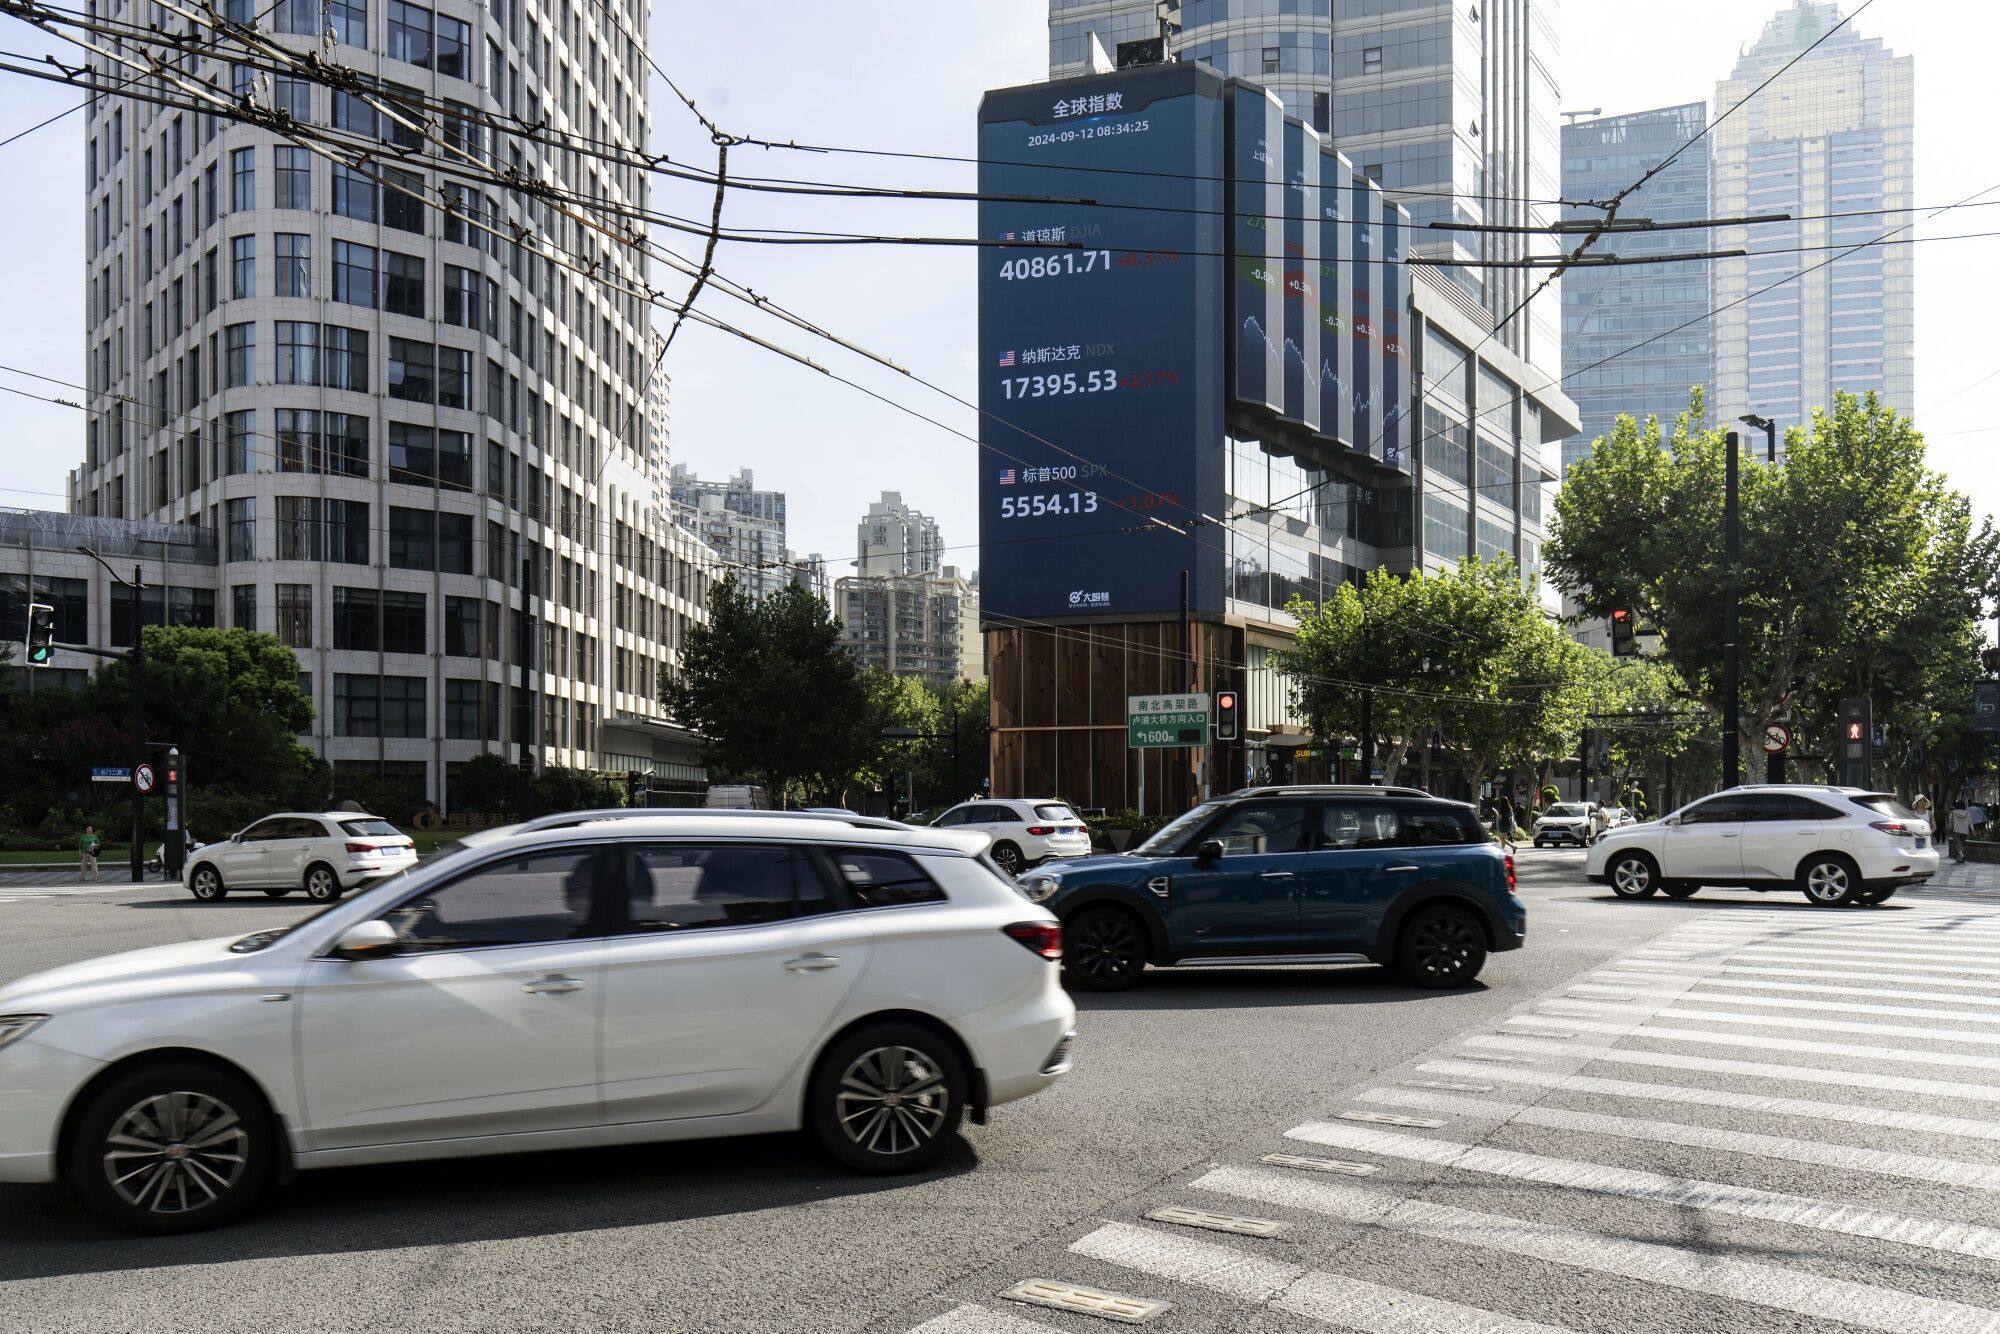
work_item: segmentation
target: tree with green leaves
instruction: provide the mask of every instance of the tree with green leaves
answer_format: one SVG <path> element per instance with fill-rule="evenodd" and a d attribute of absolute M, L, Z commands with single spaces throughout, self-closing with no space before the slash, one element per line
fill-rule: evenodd
<path fill-rule="evenodd" d="M 788 585 L 761 601 L 732 576 L 715 587 L 709 600 L 709 622 L 689 629 L 678 670 L 662 668 L 659 697 L 673 717 L 701 737 L 704 761 L 717 777 L 754 782 L 766 788 L 774 802 L 790 802 L 797 792 L 838 793 L 880 753 L 879 717 L 863 672 L 840 638 L 840 626 L 823 600 L 801 588 Z"/>
<path fill-rule="evenodd" d="M 1922 709 L 1944 706 L 1925 674 L 1937 663 L 1965 663 L 1970 625 L 2000 588 L 2000 538 L 1989 521 L 1973 526 L 1967 504 L 1926 466 L 1924 441 L 1909 421 L 1876 400 L 1843 393 L 1806 425 L 1788 430 L 1784 462 L 1768 466 L 1753 455 L 1740 459 L 1741 719 L 1751 757 L 1768 724 L 1785 721 L 1818 757 L 1821 769 L 1832 761 L 1831 714 L 1842 694 L 1871 695 L 1916 728 Z M 1557 496 L 1545 558 L 1551 578 L 1593 616 L 1626 607 L 1660 632 L 1665 658 L 1699 701 L 1720 710 L 1723 670 L 1725 432 L 1707 422 L 1699 389 L 1671 431 L 1624 416 L 1569 473 Z"/>

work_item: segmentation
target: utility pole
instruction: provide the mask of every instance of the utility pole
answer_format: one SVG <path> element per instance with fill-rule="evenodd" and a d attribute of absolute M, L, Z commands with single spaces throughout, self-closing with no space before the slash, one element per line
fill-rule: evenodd
<path fill-rule="evenodd" d="M 518 650 L 522 684 L 521 695 L 523 702 L 517 728 L 519 777 L 518 784 L 518 805 L 521 818 L 525 820 L 532 817 L 534 762 L 533 747 L 536 713 L 532 672 L 535 640 L 531 602 L 533 583 L 533 557 L 524 554 L 522 561 L 522 606 Z"/>
<path fill-rule="evenodd" d="M 1360 765 L 1360 782 L 1364 784 L 1372 783 L 1375 745 L 1373 711 L 1372 684 L 1362 685 L 1359 747 Z M 1363 655 L 1364 672 L 1372 672 L 1372 645 L 1371 624 L 1366 606 L 1362 609 Z"/>
<path fill-rule="evenodd" d="M 1586 802 L 1590 799 L 1591 763 L 1591 740 L 1589 727 L 1586 723 L 1581 729 L 1580 742 L 1580 768 L 1579 799 Z"/>
<path fill-rule="evenodd" d="M 143 879 L 144 797 L 138 784 L 139 770 L 146 760 L 145 733 L 145 687 L 141 591 L 142 585 L 141 569 L 135 565 L 129 589 L 131 601 L 134 643 L 131 658 L 133 673 L 134 721 L 131 747 L 133 779 L 131 786 L 132 843 L 129 864 L 132 883 L 141 883 Z"/>
<path fill-rule="evenodd" d="M 1766 435 L 1767 445 L 1766 464 L 1775 464 L 1776 424 L 1774 419 L 1747 413 L 1739 418 L 1742 423 L 1756 429 L 1762 430 Z"/>
<path fill-rule="evenodd" d="M 1724 503 L 1726 584 L 1724 614 L 1722 785 L 1725 789 L 1741 782 L 1740 732 L 1740 672 L 1738 639 L 1740 542 L 1739 525 L 1739 436 L 1732 430 L 1726 434 L 1725 487 Z"/>

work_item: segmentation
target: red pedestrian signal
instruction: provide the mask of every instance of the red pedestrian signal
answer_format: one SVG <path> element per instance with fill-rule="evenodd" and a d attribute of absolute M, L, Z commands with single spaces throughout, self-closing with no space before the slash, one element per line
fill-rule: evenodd
<path fill-rule="evenodd" d="M 1632 611 L 1626 607 L 1612 610 L 1610 615 L 1611 639 L 1613 657 L 1637 656 L 1636 625 Z"/>
<path fill-rule="evenodd" d="M 1864 738 L 1863 724 L 1857 720 L 1851 720 L 1847 726 L 1847 741 L 1860 743 Z"/>

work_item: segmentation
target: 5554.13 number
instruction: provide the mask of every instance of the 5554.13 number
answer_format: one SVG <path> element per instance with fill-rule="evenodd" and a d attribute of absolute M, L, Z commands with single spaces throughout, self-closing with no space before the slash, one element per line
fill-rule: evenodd
<path fill-rule="evenodd" d="M 1022 518 L 1095 513 L 1099 507 L 1099 499 L 1095 491 L 1073 491 L 1066 493 L 1002 496 L 1000 514 L 1002 518 Z"/>

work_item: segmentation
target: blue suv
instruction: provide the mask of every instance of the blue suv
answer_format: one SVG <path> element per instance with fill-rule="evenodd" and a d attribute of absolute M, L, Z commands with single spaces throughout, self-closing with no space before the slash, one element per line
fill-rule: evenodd
<path fill-rule="evenodd" d="M 1460 987 L 1476 978 L 1489 952 L 1518 949 L 1525 941 L 1526 913 L 1515 891 L 1514 861 L 1489 840 L 1472 807 L 1400 787 L 1297 786 L 1251 788 L 1202 804 L 1173 821 L 1130 854 L 1088 857 L 1037 867 L 1018 882 L 1025 895 L 1055 912 L 1063 922 L 1066 979 L 1074 989 L 1118 990 L 1136 983 L 1146 964 L 1241 962 L 1374 962 L 1395 967 L 1417 986 Z"/>

